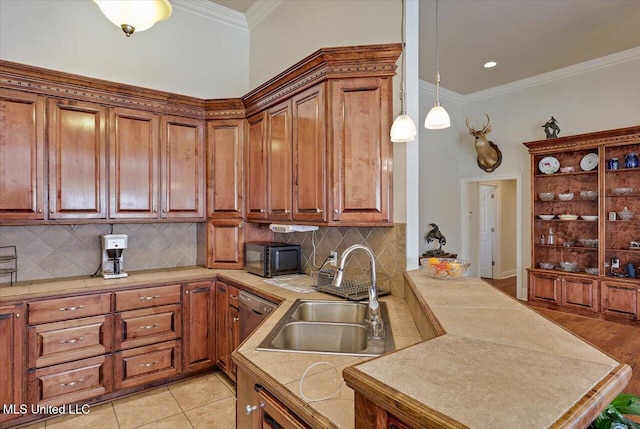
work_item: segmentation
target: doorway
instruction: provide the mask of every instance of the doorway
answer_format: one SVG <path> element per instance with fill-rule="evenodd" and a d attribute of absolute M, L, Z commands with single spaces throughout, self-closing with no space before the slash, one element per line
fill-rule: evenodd
<path fill-rule="evenodd" d="M 519 299 L 526 300 L 526 291 L 523 287 L 522 260 L 522 193 L 520 176 L 494 176 L 490 181 L 486 177 L 462 179 L 462 229 L 461 233 L 463 253 L 473 262 L 468 272 L 470 276 L 486 278 L 489 283 L 516 282 L 516 294 Z"/>

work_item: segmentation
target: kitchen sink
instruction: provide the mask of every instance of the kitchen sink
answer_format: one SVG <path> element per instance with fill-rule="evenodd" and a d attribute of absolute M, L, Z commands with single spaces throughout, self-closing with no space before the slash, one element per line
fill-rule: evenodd
<path fill-rule="evenodd" d="M 368 337 L 369 327 L 367 320 L 368 312 L 368 302 L 356 302 L 313 300 L 297 300 L 259 346 L 257 350 L 309 353 L 336 354 L 362 356 L 375 356 L 383 354 L 394 349 L 394 345 L 385 302 L 380 303 L 381 315 L 385 325 L 385 337 L 375 340 Z"/>

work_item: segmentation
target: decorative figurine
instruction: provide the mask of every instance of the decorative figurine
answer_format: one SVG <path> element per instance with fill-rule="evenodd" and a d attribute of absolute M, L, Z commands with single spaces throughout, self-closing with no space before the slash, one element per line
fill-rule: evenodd
<path fill-rule="evenodd" d="M 491 132 L 490 120 L 489 115 L 485 113 L 488 122 L 483 126 L 481 130 L 476 130 L 469 125 L 469 120 L 467 119 L 466 123 L 470 133 L 475 139 L 475 147 L 477 154 L 477 165 L 483 170 L 490 173 L 500 166 L 502 159 L 502 154 L 499 148 L 492 141 L 488 141 L 486 135 Z"/>
<path fill-rule="evenodd" d="M 548 139 L 553 138 L 557 138 L 558 135 L 560 131 L 560 129 L 555 118 L 551 115 L 551 119 L 546 122 L 542 127 L 544 128 L 547 140 Z"/>
<path fill-rule="evenodd" d="M 424 238 L 427 243 L 431 243 L 432 241 L 437 240 L 439 245 L 438 249 L 428 251 L 423 254 L 425 256 L 434 256 L 441 255 L 445 253 L 442 248 L 446 243 L 446 238 L 442 234 L 439 229 L 438 225 L 433 223 L 428 224 L 432 228 L 425 234 Z"/>

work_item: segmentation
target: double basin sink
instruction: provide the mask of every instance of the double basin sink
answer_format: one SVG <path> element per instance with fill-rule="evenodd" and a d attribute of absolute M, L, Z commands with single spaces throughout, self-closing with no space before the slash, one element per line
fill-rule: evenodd
<path fill-rule="evenodd" d="M 384 324 L 385 335 L 380 339 L 369 339 L 368 302 L 318 300 L 302 300 L 298 299 L 259 346 L 257 350 L 264 350 L 309 353 L 322 353 L 361 356 L 375 356 L 383 354 L 394 349 L 393 337 L 391 332 L 386 304 L 380 301 L 381 314 Z"/>

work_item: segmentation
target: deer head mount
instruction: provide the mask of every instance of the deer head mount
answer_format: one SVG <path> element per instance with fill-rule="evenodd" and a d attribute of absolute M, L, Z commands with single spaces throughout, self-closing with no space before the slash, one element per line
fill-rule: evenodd
<path fill-rule="evenodd" d="M 499 148 L 492 141 L 488 141 L 487 134 L 491 132 L 490 120 L 489 115 L 485 113 L 487 120 L 486 124 L 479 131 L 469 125 L 469 121 L 467 118 L 466 122 L 469 132 L 475 139 L 475 147 L 477 154 L 477 165 L 483 170 L 487 172 L 491 172 L 498 168 L 502 160 L 502 154 Z"/>

